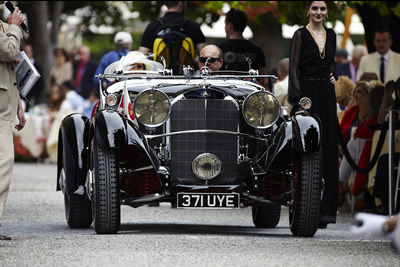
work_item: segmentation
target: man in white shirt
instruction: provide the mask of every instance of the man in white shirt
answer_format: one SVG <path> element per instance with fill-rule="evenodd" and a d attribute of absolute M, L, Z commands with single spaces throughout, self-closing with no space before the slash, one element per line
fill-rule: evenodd
<path fill-rule="evenodd" d="M 277 69 L 279 81 L 275 83 L 274 88 L 274 93 L 283 107 L 287 108 L 288 113 L 289 115 L 292 108 L 292 106 L 288 100 L 288 82 L 289 62 L 289 58 L 282 58 L 278 64 L 278 71 Z"/>
<path fill-rule="evenodd" d="M 400 76 L 400 54 L 393 51 L 390 48 L 392 44 L 392 39 L 391 35 L 389 31 L 384 29 L 379 29 L 375 32 L 374 43 L 375 47 L 377 51 L 369 54 L 361 58 L 359 70 L 357 76 L 357 82 L 364 72 L 373 72 L 377 74 L 381 82 L 384 83 L 391 80 L 397 80 Z"/>

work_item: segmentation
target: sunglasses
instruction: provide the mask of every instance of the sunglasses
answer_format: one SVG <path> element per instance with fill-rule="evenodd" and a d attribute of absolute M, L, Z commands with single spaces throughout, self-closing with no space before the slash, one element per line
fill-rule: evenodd
<path fill-rule="evenodd" d="M 210 57 L 199 57 L 199 61 L 202 63 L 206 63 L 206 62 L 208 59 L 208 63 L 214 63 L 218 60 L 219 62 L 220 58 Z"/>

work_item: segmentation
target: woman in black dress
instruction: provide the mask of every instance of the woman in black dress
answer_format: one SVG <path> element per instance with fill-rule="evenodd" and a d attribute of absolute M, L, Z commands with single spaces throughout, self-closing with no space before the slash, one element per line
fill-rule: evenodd
<path fill-rule="evenodd" d="M 289 98 L 293 105 L 292 114 L 299 110 L 298 100 L 302 97 L 307 97 L 311 99 L 312 103 L 310 112 L 315 114 L 321 119 L 322 175 L 324 180 L 325 188 L 324 194 L 321 203 L 319 228 L 326 228 L 327 224 L 336 222 L 338 183 L 338 143 L 337 138 L 338 126 L 334 85 L 336 81 L 334 73 L 335 68 L 336 36 L 335 32 L 331 29 L 327 29 L 323 27 L 323 21 L 328 16 L 327 1 L 309 1 L 307 9 L 307 15 L 309 18 L 309 24 L 305 27 L 298 29 L 293 36 L 290 49 L 289 86 Z"/>

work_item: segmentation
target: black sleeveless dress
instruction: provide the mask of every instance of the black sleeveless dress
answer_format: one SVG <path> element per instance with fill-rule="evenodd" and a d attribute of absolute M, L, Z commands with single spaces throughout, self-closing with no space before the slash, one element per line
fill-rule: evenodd
<path fill-rule="evenodd" d="M 322 174 L 325 184 L 325 191 L 321 202 L 320 219 L 320 224 L 335 223 L 336 221 L 338 186 L 338 126 L 336 100 L 334 86 L 329 80 L 329 73 L 335 74 L 335 63 L 334 59 L 336 50 L 336 33 L 331 29 L 326 29 L 326 34 L 325 55 L 319 51 L 318 47 L 307 28 L 303 27 L 295 31 L 290 48 L 289 87 L 288 96 L 293 105 L 292 114 L 298 109 L 298 100 L 305 96 L 310 98 L 312 102 L 311 112 L 317 115 L 321 119 Z"/>

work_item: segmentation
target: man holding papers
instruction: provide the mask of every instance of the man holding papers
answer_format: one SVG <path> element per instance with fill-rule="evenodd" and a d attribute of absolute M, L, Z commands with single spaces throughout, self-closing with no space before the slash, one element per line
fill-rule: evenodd
<path fill-rule="evenodd" d="M 11 180 L 14 161 L 14 153 L 12 127 L 14 120 L 17 114 L 19 122 L 15 127 L 17 130 L 21 130 L 25 124 L 24 112 L 16 82 L 16 78 L 14 70 L 14 59 L 19 51 L 22 34 L 21 30 L 19 26 L 23 23 L 24 19 L 18 7 L 8 16 L 8 24 L 0 20 L 0 126 L 0 213 L 0 219 L 1 219 L 8 193 Z M 0 240 L 10 240 L 10 237 L 2 235 L 0 231 Z M 4 1 L 0 1 L 0 5 L 4 3 Z"/>

